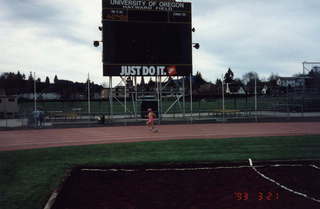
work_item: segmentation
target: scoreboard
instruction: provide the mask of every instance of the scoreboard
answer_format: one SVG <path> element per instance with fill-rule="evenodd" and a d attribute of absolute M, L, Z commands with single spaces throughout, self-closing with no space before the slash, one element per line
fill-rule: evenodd
<path fill-rule="evenodd" d="M 103 20 L 118 21 L 143 22 L 157 22 L 180 23 L 191 23 L 191 3 L 174 2 L 142 1 L 123 1 L 105 0 L 103 6 Z"/>
<path fill-rule="evenodd" d="M 169 1 L 118 0 L 103 0 L 102 9 L 103 39 L 103 76 L 110 76 L 172 76 L 177 75 L 179 76 L 192 74 L 192 52 L 191 19 L 191 3 Z"/>

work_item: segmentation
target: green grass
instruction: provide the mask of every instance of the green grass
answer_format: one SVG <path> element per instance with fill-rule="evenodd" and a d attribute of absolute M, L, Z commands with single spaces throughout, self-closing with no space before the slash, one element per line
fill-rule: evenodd
<path fill-rule="evenodd" d="M 61 179 L 65 174 L 67 170 L 77 165 L 131 165 L 135 164 L 139 165 L 161 163 L 205 162 L 220 161 L 240 161 L 247 160 L 249 157 L 255 160 L 266 160 L 307 159 L 320 159 L 320 136 L 297 136 L 293 137 L 278 137 L 227 139 L 212 140 L 208 139 L 182 140 L 120 144 L 93 145 L 87 146 L 52 148 L 20 151 L 0 152 L 0 209 L 39 209 L 43 208 L 51 193 L 59 184 Z"/>

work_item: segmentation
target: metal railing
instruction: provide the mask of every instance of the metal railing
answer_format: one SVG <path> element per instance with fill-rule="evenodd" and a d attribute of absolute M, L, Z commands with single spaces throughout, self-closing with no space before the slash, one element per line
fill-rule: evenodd
<path fill-rule="evenodd" d="M 281 97 L 261 96 L 257 97 L 257 111 L 255 111 L 254 97 L 225 97 L 225 109 L 222 108 L 222 102 L 220 98 L 203 98 L 192 103 L 192 109 L 190 103 L 186 102 L 184 112 L 177 102 L 173 105 L 172 101 L 168 102 L 162 101 L 163 106 L 159 115 L 159 122 L 181 122 L 190 123 L 203 121 L 212 122 L 245 121 L 267 121 L 314 120 L 320 120 L 320 99 L 319 95 L 290 95 Z M 112 116 L 109 111 L 109 101 L 91 101 L 91 113 L 89 114 L 85 105 L 83 102 L 68 101 L 52 102 L 47 103 L 38 101 L 38 106 L 45 114 L 42 122 L 32 114 L 33 109 L 32 102 L 23 103 L 19 103 L 20 113 L 10 114 L 0 113 L 0 129 L 21 128 L 43 128 L 67 126 L 77 127 L 86 126 L 112 125 L 114 124 L 127 125 L 132 123 L 143 124 L 145 120 L 142 116 L 147 114 L 141 113 L 139 106 L 135 111 L 131 111 L 134 107 L 127 106 L 126 110 L 120 105 L 114 105 Z"/>

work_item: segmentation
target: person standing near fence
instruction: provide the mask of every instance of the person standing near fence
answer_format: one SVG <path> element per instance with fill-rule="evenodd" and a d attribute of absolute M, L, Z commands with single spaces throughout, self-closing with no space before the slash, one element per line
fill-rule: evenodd
<path fill-rule="evenodd" d="M 39 115 L 39 111 L 38 110 L 34 110 L 32 113 L 32 116 L 35 129 L 36 128 L 38 127 Z"/>
<path fill-rule="evenodd" d="M 44 113 L 41 109 L 39 112 L 39 126 L 41 129 L 44 125 L 45 114 Z"/>

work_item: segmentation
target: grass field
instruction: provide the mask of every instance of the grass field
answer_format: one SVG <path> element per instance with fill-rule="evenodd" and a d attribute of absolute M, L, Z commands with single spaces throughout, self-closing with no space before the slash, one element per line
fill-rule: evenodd
<path fill-rule="evenodd" d="M 257 160 L 277 160 L 300 159 L 320 159 L 320 136 L 296 136 L 292 137 L 272 137 L 229 139 L 206 140 L 202 139 L 170 141 L 117 144 L 96 145 L 40 149 L 20 151 L 0 152 L 0 209 L 39 209 L 43 208 L 51 193 L 59 184 L 68 169 L 78 165 L 108 166 L 117 165 L 141 165 L 161 163 L 207 162 L 220 161 L 244 161 L 250 158 Z"/>

